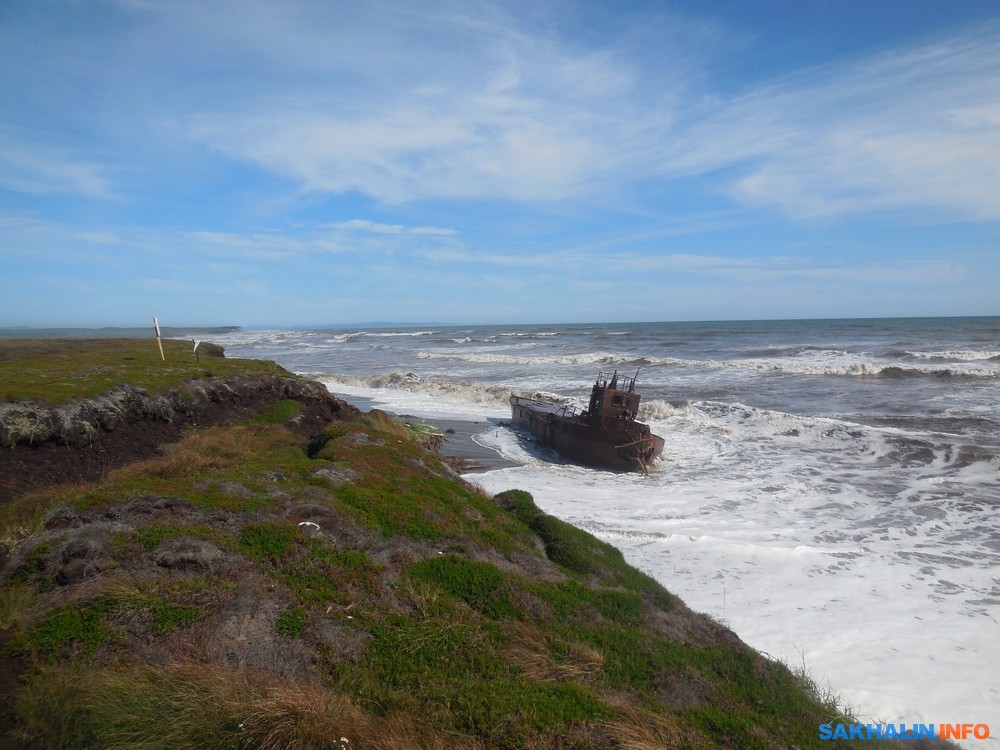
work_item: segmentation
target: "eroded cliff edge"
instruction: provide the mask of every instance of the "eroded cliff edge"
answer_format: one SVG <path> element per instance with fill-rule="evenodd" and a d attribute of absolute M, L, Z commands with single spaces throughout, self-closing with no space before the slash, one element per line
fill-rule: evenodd
<path fill-rule="evenodd" d="M 298 401 L 305 407 L 289 421 L 289 426 L 304 437 L 318 432 L 331 421 L 356 418 L 361 414 L 356 408 L 332 396 L 323 385 L 289 375 L 237 375 L 224 377 L 187 380 L 177 387 L 158 394 L 133 385 L 123 384 L 96 398 L 77 399 L 54 407 L 35 401 L 0 402 L 0 502 L 5 502 L 32 488 L 56 483 L 90 481 L 101 478 L 110 470 L 157 455 L 165 444 L 176 442 L 188 427 L 205 427 L 251 417 L 284 400 Z"/>

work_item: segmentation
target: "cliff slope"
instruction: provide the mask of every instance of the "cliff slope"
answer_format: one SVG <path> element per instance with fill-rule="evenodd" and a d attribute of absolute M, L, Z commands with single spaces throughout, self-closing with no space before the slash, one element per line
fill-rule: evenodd
<path fill-rule="evenodd" d="M 461 481 L 427 444 L 426 434 L 375 411 L 361 415 L 317 386 L 260 363 L 169 364 L 146 361 L 142 341 L 89 350 L 67 371 L 86 374 L 82 361 L 128 359 L 112 388 L 57 397 L 41 388 L 29 400 L 10 398 L 0 411 L 5 499 L 0 516 L 5 554 L 0 611 L 5 657 L 0 668 L 4 740 L 10 748 L 783 748 L 830 747 L 817 739 L 818 724 L 841 720 L 791 671 L 746 647 L 734 633 L 690 609 L 651 578 L 627 565 L 616 549 L 538 509 L 529 494 L 514 490 L 492 497 Z"/>

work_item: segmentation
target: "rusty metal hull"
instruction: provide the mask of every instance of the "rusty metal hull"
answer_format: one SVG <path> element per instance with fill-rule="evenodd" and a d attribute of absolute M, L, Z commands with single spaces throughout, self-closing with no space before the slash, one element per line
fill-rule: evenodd
<path fill-rule="evenodd" d="M 609 423 L 591 419 L 585 414 L 568 414 L 561 407 L 525 397 L 511 396 L 512 422 L 535 435 L 544 443 L 552 447 L 568 460 L 590 466 L 621 471 L 647 471 L 650 465 L 663 451 L 664 439 L 651 433 L 648 425 L 632 420 L 619 420 Z"/>

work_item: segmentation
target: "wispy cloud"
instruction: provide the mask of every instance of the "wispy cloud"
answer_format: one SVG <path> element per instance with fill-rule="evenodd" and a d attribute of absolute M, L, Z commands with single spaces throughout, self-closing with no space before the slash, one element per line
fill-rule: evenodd
<path fill-rule="evenodd" d="M 1000 112 L 1000 33 L 994 28 L 848 64 L 832 64 L 757 85 L 728 100 L 709 89 L 679 86 L 667 74 L 659 97 L 646 96 L 647 60 L 618 55 L 611 47 L 597 54 L 564 44 L 555 36 L 543 36 L 506 19 L 474 29 L 448 18 L 435 28 L 436 38 L 465 36 L 482 51 L 471 74 L 466 44 L 436 55 L 437 64 L 455 72 L 438 77 L 433 85 L 393 88 L 379 75 L 350 85 L 351 102 L 325 95 L 310 103 L 283 100 L 276 92 L 263 110 L 257 104 L 190 116 L 183 125 L 188 135 L 233 158 L 252 161 L 311 190 L 339 193 L 355 191 L 387 203 L 436 198 L 495 198 L 525 202 L 576 199 L 639 181 L 711 176 L 718 191 L 745 205 L 772 206 L 798 217 L 826 217 L 898 209 L 936 210 L 945 218 L 1000 219 Z"/>
<path fill-rule="evenodd" d="M 682 124 L 661 158 L 665 175 L 703 174 L 712 170 L 735 169 L 726 189 L 735 199 L 751 204 L 776 206 L 798 217 L 827 217 L 890 209 L 936 210 L 941 218 L 1000 219 L 1000 83 L 1000 27 L 993 26 L 968 35 L 843 66 L 832 65 L 803 72 L 716 106 L 711 112 Z"/>
<path fill-rule="evenodd" d="M 117 42 L 103 85 L 127 90 L 120 102 L 144 104 L 142 127 L 159 122 L 157 137 L 184 139 L 283 178 L 301 193 L 359 194 L 388 205 L 435 199 L 538 203 L 593 202 L 637 185 L 698 180 L 698 189 L 726 197 L 736 206 L 773 208 L 797 218 L 828 218 L 891 210 L 919 211 L 940 219 L 1000 219 L 1000 28 L 996 25 L 861 59 L 834 62 L 777 78 L 745 82 L 737 94 L 722 91 L 710 75 L 708 48 L 718 57 L 747 43 L 745 36 L 727 35 L 702 21 L 647 13 L 620 15 L 614 31 L 589 29 L 585 45 L 555 4 L 526 11 L 505 3 L 439 1 L 419 6 L 382 0 L 345 7 L 309 2 L 282 4 L 257 0 L 212 4 L 118 0 L 119 9 L 134 17 L 127 43 Z M 104 199 L 115 193 L 108 170 L 92 160 L 28 142 L 0 150 L 0 185 L 33 193 L 64 191 Z"/>
<path fill-rule="evenodd" d="M 594 181 L 629 157 L 633 127 L 647 127 L 646 118 L 633 118 L 630 98 L 643 76 L 630 60 L 609 49 L 584 48 L 549 30 L 534 29 L 517 16 L 494 3 L 438 4 L 417 14 L 400 4 L 377 4 L 378 13 L 350 13 L 347 23 L 326 25 L 324 50 L 302 70 L 309 94 L 300 87 L 293 95 L 278 87 L 260 90 L 251 99 L 231 100 L 180 119 L 176 126 L 191 138 L 235 159 L 250 161 L 300 184 L 303 189 L 336 193 L 358 192 L 389 204 L 433 198 L 557 201 L 594 189 Z M 307 46 L 314 30 L 286 27 L 288 45 Z M 347 49 L 354 54 L 348 66 L 343 57 Z M 357 36 L 370 42 L 367 48 L 358 45 Z"/>
<path fill-rule="evenodd" d="M 6 137 L 10 134 L 0 133 L 0 140 L 7 141 L 0 144 L 0 188 L 31 194 L 50 194 L 59 193 L 80 195 L 90 198 L 107 199 L 116 197 L 105 169 L 99 164 L 85 161 L 57 150 L 28 142 L 16 142 Z"/>
<path fill-rule="evenodd" d="M 291 111 L 279 103 L 268 109 L 285 109 L 282 115 L 256 115 L 252 113 L 208 114 L 192 117 L 186 126 L 189 135 L 228 156 L 252 161 L 300 184 L 304 190 L 343 193 L 355 191 L 389 204 L 432 198 L 469 199 L 486 197 L 521 201 L 562 199 L 579 191 L 579 185 L 592 177 L 593 164 L 601 162 L 603 148 L 593 134 L 574 129 L 569 123 L 582 117 L 568 112 L 565 122 L 551 122 L 540 113 L 493 110 L 493 105 L 477 102 L 462 91 L 453 91 L 453 104 L 441 106 L 438 96 L 416 96 L 413 101 L 366 114 L 359 119 L 346 120 L 334 113 Z"/>
<path fill-rule="evenodd" d="M 158 244 L 179 246 L 188 251 L 194 249 L 210 256 L 227 256 L 247 259 L 270 260 L 287 260 L 301 254 L 305 249 L 302 240 L 289 234 L 276 232 L 270 233 L 257 232 L 243 233 L 207 231 L 173 233 L 172 241 Z"/>
<path fill-rule="evenodd" d="M 935 259 L 908 259 L 893 261 L 854 261 L 823 259 L 805 259 L 785 256 L 731 257 L 694 253 L 673 253 L 651 254 L 631 252 L 617 252 L 609 264 L 607 254 L 585 250 L 570 250 L 524 255 L 446 249 L 421 253 L 422 257 L 434 263 L 484 268 L 519 268 L 528 273 L 543 271 L 563 280 L 592 280 L 619 286 L 623 280 L 644 281 L 684 278 L 716 278 L 744 284 L 758 284 L 786 280 L 840 282 L 891 287 L 932 286 L 936 284 L 953 283 L 967 277 L 968 269 L 964 264 Z"/>
<path fill-rule="evenodd" d="M 903 314 L 923 311 L 933 283 L 942 310 L 988 312 L 996 310 L 996 223 L 1000 218 L 1000 29 L 995 12 L 939 11 L 954 22 L 932 39 L 932 21 L 898 30 L 887 23 L 861 46 L 836 44 L 854 30 L 848 19 L 834 32 L 779 23 L 771 17 L 688 3 L 612 5 L 572 0 L 447 0 L 332 3 L 321 0 L 102 0 L 98 3 L 22 2 L 0 27 L 0 195 L 0 252 L 9 308 L 45 297 L 49 277 L 102 287 L 105 310 L 175 296 L 179 305 L 230 305 L 247 312 L 246 322 L 301 321 L 390 304 L 400 320 L 436 305 L 435 319 L 473 318 L 484 308 L 528 314 L 541 296 L 565 319 L 630 300 L 638 317 L 755 314 L 782 299 L 782 314 L 816 314 L 808 289 L 824 288 L 831 315 L 841 295 L 853 300 L 852 313 L 891 288 Z M 753 35 L 790 31 L 787 46 L 766 49 Z M 808 37 L 826 43 L 805 68 L 800 47 Z M 127 302 L 116 292 L 141 289 Z"/>
<path fill-rule="evenodd" d="M 449 228 L 425 226 L 408 227 L 400 224 L 388 224 L 359 219 L 353 219 L 326 225 L 329 229 L 362 232 L 368 232 L 376 234 L 407 234 L 433 236 L 454 236 L 458 234 L 456 230 Z"/>

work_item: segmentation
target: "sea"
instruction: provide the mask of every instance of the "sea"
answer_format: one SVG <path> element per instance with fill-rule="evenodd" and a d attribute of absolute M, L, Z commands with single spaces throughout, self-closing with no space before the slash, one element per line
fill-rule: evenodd
<path fill-rule="evenodd" d="M 270 359 L 324 383 L 336 396 L 368 408 L 461 426 L 454 434 L 485 461 L 465 478 L 492 493 L 516 487 L 531 492 L 539 507 L 618 547 L 630 563 L 652 575 L 695 610 L 709 614 L 759 651 L 809 674 L 822 691 L 863 721 L 902 724 L 989 724 L 992 738 L 968 746 L 1000 748 L 1000 317 L 550 325 L 373 327 L 306 329 L 240 330 L 213 337 L 232 356 Z M 639 415 L 667 444 L 649 474 L 608 472 L 572 465 L 510 425 L 509 395 L 541 395 L 584 407 L 599 372 L 636 376 L 643 399 Z"/>

